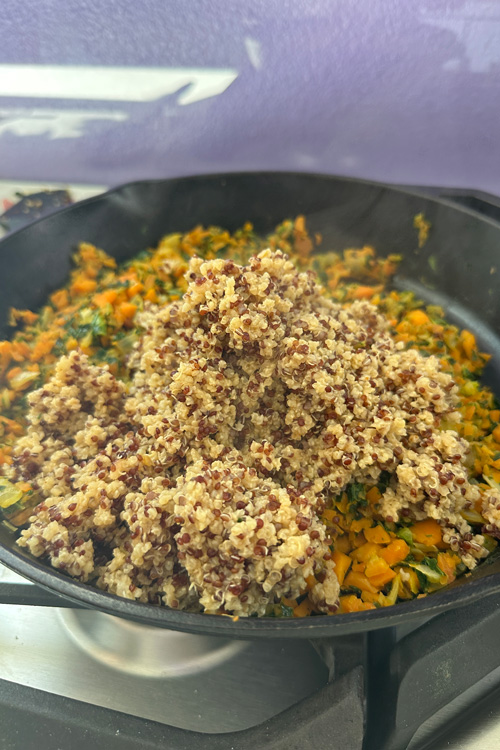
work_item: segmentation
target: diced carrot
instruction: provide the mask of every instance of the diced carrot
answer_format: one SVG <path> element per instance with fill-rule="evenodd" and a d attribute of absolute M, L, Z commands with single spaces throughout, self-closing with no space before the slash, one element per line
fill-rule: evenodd
<path fill-rule="evenodd" d="M 352 565 L 351 571 L 358 572 L 364 573 L 365 568 L 366 564 L 365 562 L 360 562 L 354 561 Z"/>
<path fill-rule="evenodd" d="M 372 298 L 377 289 L 376 287 L 358 285 L 354 291 L 353 298 L 357 300 L 368 299 Z"/>
<path fill-rule="evenodd" d="M 125 320 L 131 320 L 134 316 L 137 311 L 137 305 L 127 302 L 122 302 L 119 307 L 119 311 Z"/>
<path fill-rule="evenodd" d="M 136 283 L 130 286 L 127 290 L 127 294 L 129 298 L 129 299 L 140 293 L 144 288 L 143 284 L 139 282 L 136 282 Z"/>
<path fill-rule="evenodd" d="M 495 441 L 499 443 L 500 443 L 500 425 L 496 426 L 492 432 L 492 435 Z"/>
<path fill-rule="evenodd" d="M 12 344 L 12 348 L 11 352 L 13 360 L 18 363 L 22 362 L 30 357 L 30 348 L 26 342 L 22 341 L 13 341 Z"/>
<path fill-rule="evenodd" d="M 73 282 L 71 286 L 71 294 L 76 295 L 87 294 L 95 291 L 97 286 L 97 282 L 84 276 L 78 276 Z"/>
<path fill-rule="evenodd" d="M 420 310 L 414 310 L 409 312 L 407 316 L 408 321 L 414 326 L 419 326 L 429 324 L 430 320 L 428 316 L 424 311 Z"/>
<path fill-rule="evenodd" d="M 363 602 L 361 599 L 354 595 L 347 595 L 345 596 L 341 596 L 339 600 L 340 604 L 340 611 L 344 613 L 355 612 L 367 610 L 371 609 L 375 609 L 375 605 L 370 602 Z"/>
<path fill-rule="evenodd" d="M 61 310 L 68 306 L 69 302 L 69 298 L 68 293 L 66 289 L 60 289 L 51 295 L 50 299 L 52 303 L 57 310 Z"/>
<path fill-rule="evenodd" d="M 344 581 L 345 577 L 350 566 L 351 566 L 352 560 L 349 556 L 340 551 L 341 550 L 336 549 L 332 554 L 332 560 L 335 565 L 335 573 L 341 586 Z"/>
<path fill-rule="evenodd" d="M 464 413 L 464 417 L 466 420 L 470 420 L 473 418 L 476 408 L 474 404 L 471 404 L 465 409 Z"/>
<path fill-rule="evenodd" d="M 116 300 L 118 296 L 117 290 L 113 289 L 109 289 L 101 293 L 94 295 L 92 302 L 98 307 L 101 308 L 107 307 L 109 305 L 113 305 Z"/>
<path fill-rule="evenodd" d="M 489 411 L 489 413 L 490 419 L 494 422 L 499 422 L 500 420 L 500 410 L 496 409 Z"/>
<path fill-rule="evenodd" d="M 283 597 L 281 601 L 284 605 L 289 607 L 294 608 L 298 605 L 296 599 L 291 599 Z"/>
<path fill-rule="evenodd" d="M 306 577 L 306 581 L 308 590 L 312 589 L 315 585 L 316 585 L 317 581 L 314 575 L 310 575 Z"/>
<path fill-rule="evenodd" d="M 377 576 L 372 576 L 370 579 L 371 583 L 379 589 L 383 588 L 388 582 L 395 578 L 396 574 L 394 570 L 389 567 L 386 571 L 382 573 Z"/>
<path fill-rule="evenodd" d="M 0 375 L 7 369 L 12 357 L 12 347 L 11 342 L 7 341 L 0 341 Z"/>
<path fill-rule="evenodd" d="M 473 352 L 477 349 L 475 336 L 470 332 L 466 330 L 463 330 L 460 337 L 462 346 L 467 358 L 471 359 Z"/>
<path fill-rule="evenodd" d="M 20 325 L 31 325 L 38 319 L 38 315 L 30 310 L 24 309 L 11 308 L 10 313 L 9 320 L 11 325 L 15 326 Z"/>
<path fill-rule="evenodd" d="M 293 617 L 304 617 L 310 615 L 312 611 L 312 605 L 306 597 L 299 605 L 294 608 L 293 613 Z"/>
<path fill-rule="evenodd" d="M 438 545 L 442 540 L 442 528 L 435 519 L 425 519 L 414 524 L 410 528 L 414 538 L 418 543 L 428 545 Z"/>
<path fill-rule="evenodd" d="M 154 288 L 150 288 L 144 296 L 144 299 L 149 302 L 156 303 L 158 300 L 156 292 Z"/>
<path fill-rule="evenodd" d="M 352 571 L 348 573 L 343 584 L 347 587 L 351 587 L 350 586 L 373 593 L 377 593 L 377 588 L 373 586 L 371 582 L 364 573 L 357 572 Z"/>
<path fill-rule="evenodd" d="M 477 429 L 475 425 L 471 424 L 466 424 L 464 427 L 463 433 L 465 437 L 472 437 L 476 435 L 477 431 Z"/>
<path fill-rule="evenodd" d="M 39 337 L 30 355 L 31 362 L 37 362 L 41 360 L 52 351 L 56 341 L 57 334 L 50 332 L 44 332 Z"/>
<path fill-rule="evenodd" d="M 375 487 L 370 488 L 366 495 L 367 499 L 370 504 L 374 504 L 378 502 L 381 498 L 381 494 L 380 491 L 377 486 L 373 486 Z"/>
<path fill-rule="evenodd" d="M 371 580 L 371 579 L 387 572 L 391 568 L 388 564 L 383 558 L 378 556 L 374 556 L 367 561 L 365 571 L 366 576 Z"/>
<path fill-rule="evenodd" d="M 437 557 L 437 563 L 439 567 L 442 571 L 446 577 L 447 583 L 451 583 L 456 577 L 456 573 L 455 573 L 457 565 L 460 560 L 458 556 L 448 553 L 439 553 Z"/>
<path fill-rule="evenodd" d="M 358 561 L 366 562 L 372 557 L 377 556 L 380 550 L 380 546 L 378 544 L 367 542 L 355 550 L 351 554 L 352 558 Z"/>
<path fill-rule="evenodd" d="M 404 560 L 408 556 L 410 549 L 407 543 L 402 539 L 395 539 L 386 547 L 381 550 L 380 555 L 387 563 L 390 567 Z"/>
<path fill-rule="evenodd" d="M 362 546 L 366 543 L 366 540 L 363 531 L 357 534 L 351 531 L 349 534 L 349 538 L 353 548 L 358 548 Z"/>
<path fill-rule="evenodd" d="M 370 518 L 362 518 L 360 519 L 354 519 L 351 524 L 351 530 L 356 533 L 366 529 L 368 529 L 372 526 L 373 522 Z"/>
<path fill-rule="evenodd" d="M 65 347 L 68 352 L 74 350 L 78 348 L 78 342 L 76 338 L 72 337 L 71 337 L 67 339 L 65 343 Z"/>
<path fill-rule="evenodd" d="M 391 542 L 391 538 L 388 532 L 384 528 L 384 527 L 379 524 L 374 527 L 369 529 L 366 529 L 364 533 L 367 541 L 377 544 L 388 544 Z"/>

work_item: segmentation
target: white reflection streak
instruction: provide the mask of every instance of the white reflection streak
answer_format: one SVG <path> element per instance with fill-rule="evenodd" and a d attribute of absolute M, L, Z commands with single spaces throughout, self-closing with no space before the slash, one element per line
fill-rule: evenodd
<path fill-rule="evenodd" d="M 226 90 L 237 77 L 238 73 L 232 69 L 187 68 L 127 67 L 54 65 L 0 64 L 0 96 L 51 99 L 69 99 L 103 101 L 149 102 L 173 94 L 182 88 L 189 87 L 178 97 L 178 104 L 184 106 L 220 94 Z"/>

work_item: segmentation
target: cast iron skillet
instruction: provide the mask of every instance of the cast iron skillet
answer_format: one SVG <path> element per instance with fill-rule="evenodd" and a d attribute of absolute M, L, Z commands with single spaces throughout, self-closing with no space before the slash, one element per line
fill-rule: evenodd
<path fill-rule="evenodd" d="M 449 319 L 474 330 L 482 347 L 494 355 L 484 379 L 492 386 L 500 382 L 500 299 L 497 267 L 500 263 L 500 224 L 465 208 L 384 185 L 326 176 L 291 173 L 244 173 L 139 182 L 119 187 L 101 196 L 78 203 L 16 232 L 0 243 L 0 337 L 8 336 L 7 317 L 10 306 L 36 309 L 54 289 L 65 283 L 69 272 L 71 255 L 80 240 L 95 243 L 122 262 L 148 246 L 154 246 L 165 233 L 188 230 L 198 224 L 215 224 L 234 230 L 250 219 L 259 233 L 266 233 L 285 218 L 305 213 L 309 230 L 323 234 L 323 247 L 338 249 L 372 243 L 381 254 L 400 253 L 404 256 L 395 286 L 415 290 L 424 299 L 442 304 Z M 247 638 L 266 637 L 316 638 L 370 630 L 429 616 L 445 610 L 470 604 L 500 589 L 497 561 L 482 566 L 474 574 L 431 596 L 385 609 L 334 616 L 288 620 L 268 618 L 242 618 L 235 622 L 226 617 L 187 613 L 125 600 L 72 580 L 21 550 L 6 529 L 0 526 L 0 561 L 26 578 L 75 603 L 146 624 L 185 631 Z M 419 250 L 413 217 L 422 211 L 433 226 L 427 243 Z"/>

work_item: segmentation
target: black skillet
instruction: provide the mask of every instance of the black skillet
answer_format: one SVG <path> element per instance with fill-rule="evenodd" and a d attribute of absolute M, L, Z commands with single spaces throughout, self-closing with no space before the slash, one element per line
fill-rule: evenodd
<path fill-rule="evenodd" d="M 482 347 L 493 355 L 484 378 L 494 388 L 500 381 L 500 270 L 500 225 L 476 212 L 445 201 L 378 184 L 326 176 L 291 173 L 244 173 L 139 182 L 128 184 L 55 213 L 7 237 L 0 244 L 0 337 L 8 336 L 7 317 L 10 306 L 36 309 L 54 289 L 65 283 L 69 273 L 71 255 L 78 243 L 85 240 L 101 247 L 121 262 L 147 247 L 154 246 L 165 233 L 185 231 L 198 224 L 215 224 L 234 230 L 250 219 L 259 233 L 270 232 L 282 219 L 303 213 L 310 231 L 323 234 L 323 248 L 341 249 L 371 243 L 380 254 L 399 253 L 404 257 L 394 285 L 400 289 L 414 289 L 422 299 L 443 305 L 448 319 L 474 331 Z M 462 607 L 500 590 L 499 566 L 494 559 L 447 589 L 431 596 L 385 609 L 339 616 L 298 619 L 248 618 L 233 622 L 230 618 L 180 612 L 126 600 L 72 580 L 20 549 L 6 528 L 0 526 L 0 562 L 59 597 L 53 597 L 35 588 L 31 603 L 59 603 L 62 596 L 68 605 L 85 606 L 150 625 L 190 632 L 224 635 L 239 638 L 315 638 L 367 631 L 425 618 L 448 609 Z M 413 218 L 422 211 L 432 226 L 427 243 L 419 249 Z"/>

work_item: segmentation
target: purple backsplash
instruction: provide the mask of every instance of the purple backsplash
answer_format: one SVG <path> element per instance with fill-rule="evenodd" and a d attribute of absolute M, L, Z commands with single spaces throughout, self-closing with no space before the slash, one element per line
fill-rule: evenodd
<path fill-rule="evenodd" d="M 0 26 L 0 178 L 63 181 L 111 185 L 138 178 L 251 169 L 285 169 L 327 172 L 399 183 L 472 187 L 500 194 L 500 150 L 498 144 L 500 104 L 500 2 L 478 0 L 365 0 L 218 0 L 115 0 L 3 0 Z M 32 83 L 42 95 L 37 97 L 15 90 L 18 78 L 10 66 L 19 64 L 162 68 L 172 80 L 172 68 L 181 70 L 196 87 L 201 85 L 196 72 L 210 67 L 219 93 L 193 91 L 182 82 L 139 101 L 144 85 L 130 80 L 130 97 L 115 94 L 105 71 L 95 71 L 96 91 L 103 89 L 97 101 L 81 94 L 80 75 L 62 94 L 44 93 L 46 81 Z"/>

